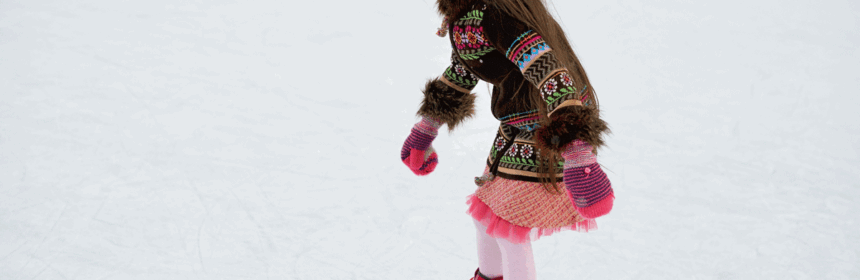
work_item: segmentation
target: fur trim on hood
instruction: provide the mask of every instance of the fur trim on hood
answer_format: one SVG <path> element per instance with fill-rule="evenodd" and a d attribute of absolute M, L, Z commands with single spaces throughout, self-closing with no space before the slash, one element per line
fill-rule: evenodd
<path fill-rule="evenodd" d="M 465 9 L 469 8 L 473 4 L 480 2 L 480 0 L 436 0 L 437 8 L 439 13 L 444 16 L 455 16 Z"/>

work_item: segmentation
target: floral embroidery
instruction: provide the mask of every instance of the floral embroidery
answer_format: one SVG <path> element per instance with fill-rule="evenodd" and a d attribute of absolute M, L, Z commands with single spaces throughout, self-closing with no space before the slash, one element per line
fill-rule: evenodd
<path fill-rule="evenodd" d="M 464 21 L 475 20 L 480 21 L 483 19 L 484 13 L 478 10 L 474 10 L 469 12 L 466 16 L 460 19 L 460 21 Z M 486 7 L 486 5 L 484 5 L 484 10 Z"/>
<path fill-rule="evenodd" d="M 466 47 L 463 46 L 468 43 L 468 33 L 462 33 L 461 31 L 460 35 L 459 40 L 460 38 L 460 44 L 458 47 L 458 49 L 462 49 Z"/>
<path fill-rule="evenodd" d="M 460 65 L 456 65 L 455 68 L 455 72 L 462 77 L 466 76 L 466 74 L 468 74 L 464 68 Z"/>
<path fill-rule="evenodd" d="M 483 27 L 466 26 L 463 28 L 460 26 L 454 26 L 453 31 L 454 32 L 452 38 L 457 48 L 461 50 L 469 48 L 470 49 L 476 49 L 484 47 L 490 45 L 484 35 Z"/>
<path fill-rule="evenodd" d="M 468 92 L 472 90 L 477 83 L 479 79 L 472 73 L 461 64 L 459 59 L 457 59 L 457 55 L 455 51 L 451 57 L 451 64 L 445 71 L 442 77 L 448 82 L 460 88 L 459 91 L 464 92 Z"/>
<path fill-rule="evenodd" d="M 501 136 L 499 137 L 498 137 L 495 143 L 496 150 L 502 150 L 504 147 L 506 143 L 505 138 L 504 140 Z"/>
<path fill-rule="evenodd" d="M 560 77 L 561 80 L 564 85 L 569 87 L 573 85 L 573 81 L 571 77 L 571 76 L 566 73 L 562 73 Z"/>
<path fill-rule="evenodd" d="M 523 158 L 531 158 L 534 152 L 533 151 L 533 147 L 530 145 L 523 145 L 521 149 L 521 154 Z"/>
<path fill-rule="evenodd" d="M 510 157 L 515 157 L 518 153 L 518 151 L 519 149 L 517 144 L 513 144 L 507 152 L 506 154 Z"/>
<path fill-rule="evenodd" d="M 476 60 L 480 63 L 483 63 L 482 57 L 496 50 L 488 40 L 481 24 L 484 14 L 481 10 L 473 10 L 457 21 L 452 23 L 452 32 L 451 40 L 456 51 L 461 59 L 465 61 L 471 61 Z"/>
<path fill-rule="evenodd" d="M 545 83 L 543 87 L 542 92 L 545 100 L 558 90 L 557 83 L 553 78 Z"/>
<path fill-rule="evenodd" d="M 475 33 L 469 32 L 467 33 L 468 41 L 470 44 L 474 45 L 478 43 L 477 36 L 476 37 Z"/>

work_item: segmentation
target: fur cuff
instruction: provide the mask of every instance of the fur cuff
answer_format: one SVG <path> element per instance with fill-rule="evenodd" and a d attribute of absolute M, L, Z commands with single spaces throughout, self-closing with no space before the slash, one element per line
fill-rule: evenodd
<path fill-rule="evenodd" d="M 452 131 L 458 125 L 464 120 L 474 115 L 474 107 L 475 95 L 458 91 L 445 84 L 437 78 L 428 81 L 423 91 L 424 97 L 418 112 L 418 115 L 429 117 L 440 121 L 448 125 L 448 129 Z"/>
<path fill-rule="evenodd" d="M 599 117 L 599 113 L 596 109 L 583 106 L 567 106 L 558 109 L 552 113 L 549 125 L 543 126 L 535 130 L 535 135 L 534 139 L 538 148 L 550 150 L 560 154 L 566 145 L 575 140 L 582 140 L 593 146 L 595 150 L 604 144 L 603 138 L 603 134 L 609 132 L 608 124 Z"/>

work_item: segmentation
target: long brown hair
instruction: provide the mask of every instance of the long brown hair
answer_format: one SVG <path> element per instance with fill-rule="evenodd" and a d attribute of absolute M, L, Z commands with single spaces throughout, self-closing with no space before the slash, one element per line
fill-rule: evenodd
<path fill-rule="evenodd" d="M 574 81 L 574 85 L 579 91 L 574 98 L 579 100 L 587 95 L 591 102 L 587 102 L 589 107 L 598 108 L 598 101 L 594 89 L 591 85 L 586 72 L 572 48 L 564 31 L 548 10 L 543 0 L 486 0 L 508 15 L 524 23 L 530 28 L 540 34 L 553 51 L 554 55 L 568 71 Z M 541 149 L 538 163 L 541 182 L 546 190 L 552 193 L 561 193 L 557 185 L 558 163 L 562 158 L 550 149 Z M 541 117 L 540 122 L 542 127 L 550 125 L 550 119 L 546 116 L 548 112 L 545 104 L 541 99 L 536 85 L 528 87 L 532 103 L 537 105 Z"/>
<path fill-rule="evenodd" d="M 574 97 L 579 100 L 586 96 L 590 102 L 586 102 L 587 106 L 593 108 L 597 111 L 599 107 L 597 97 L 584 69 L 572 48 L 564 31 L 546 7 L 544 0 L 479 0 L 495 6 L 501 11 L 523 23 L 533 30 L 540 34 L 553 51 L 554 55 L 568 71 L 574 81 L 574 87 L 579 90 Z M 557 185 L 559 177 L 557 177 L 561 156 L 549 148 L 539 149 L 538 159 L 539 179 L 545 189 L 550 193 L 562 194 Z M 517 92 L 524 90 L 528 91 L 528 95 L 539 111 L 541 128 L 549 126 L 551 121 L 547 116 L 547 108 L 536 85 L 531 85 L 527 82 L 518 86 Z M 457 14 L 459 10 L 475 0 L 437 0 L 437 7 L 440 14 L 449 16 Z M 516 72 L 512 72 L 507 76 L 502 78 L 502 84 L 513 75 L 522 75 Z"/>

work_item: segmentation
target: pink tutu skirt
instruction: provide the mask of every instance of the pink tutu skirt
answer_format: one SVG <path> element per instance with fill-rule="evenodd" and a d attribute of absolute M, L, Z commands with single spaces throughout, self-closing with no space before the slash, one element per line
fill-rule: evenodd
<path fill-rule="evenodd" d="M 562 181 L 557 183 L 563 193 L 557 194 L 548 192 L 540 183 L 512 180 L 496 177 L 479 187 L 476 192 L 468 197 L 469 213 L 472 217 L 488 228 L 486 233 L 495 238 L 503 238 L 513 243 L 522 243 L 536 240 L 543 236 L 547 236 L 563 230 L 570 230 L 586 232 L 597 228 L 595 220 L 585 219 L 578 214 L 568 196 L 564 193 L 565 189 Z"/>

